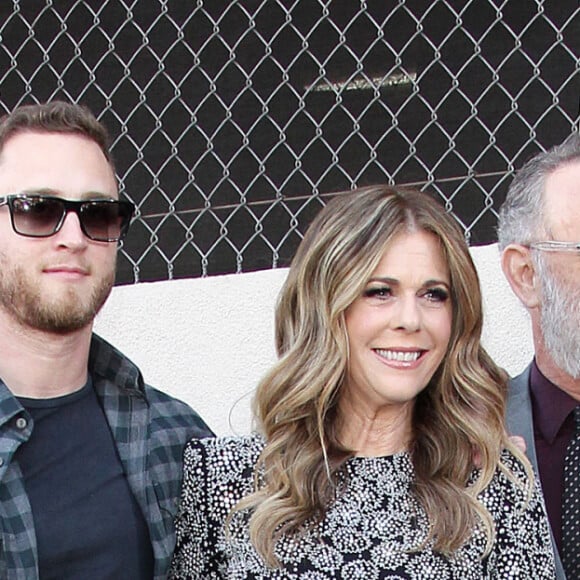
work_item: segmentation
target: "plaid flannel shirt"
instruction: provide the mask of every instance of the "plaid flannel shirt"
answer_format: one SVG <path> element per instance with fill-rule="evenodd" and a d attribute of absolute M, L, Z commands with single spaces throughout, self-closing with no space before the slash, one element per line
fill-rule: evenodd
<path fill-rule="evenodd" d="M 104 410 L 131 489 L 141 508 L 147 521 L 155 559 L 155 580 L 165 579 L 175 542 L 174 519 L 178 506 L 182 475 L 182 454 L 185 443 L 190 439 L 211 436 L 211 432 L 201 418 L 185 404 L 145 384 L 138 368 L 118 351 L 102 339 L 93 334 L 89 360 L 89 371 L 92 375 L 94 387 Z M 0 379 L 0 580 L 38 580 L 37 549 L 33 518 L 19 465 L 14 459 L 16 449 L 30 438 L 33 428 L 33 420 Z"/>

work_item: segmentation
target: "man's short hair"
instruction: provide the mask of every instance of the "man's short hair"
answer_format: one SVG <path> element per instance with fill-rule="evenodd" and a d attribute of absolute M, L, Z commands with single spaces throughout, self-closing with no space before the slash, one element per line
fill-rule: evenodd
<path fill-rule="evenodd" d="M 82 105 L 69 103 L 62 101 L 53 101 L 48 103 L 24 105 L 18 107 L 8 114 L 0 118 L 0 156 L 7 141 L 14 135 L 25 132 L 58 133 L 66 133 L 84 136 L 97 144 L 114 170 L 114 163 L 110 151 L 110 139 L 107 129 L 100 123 L 89 109 Z"/>

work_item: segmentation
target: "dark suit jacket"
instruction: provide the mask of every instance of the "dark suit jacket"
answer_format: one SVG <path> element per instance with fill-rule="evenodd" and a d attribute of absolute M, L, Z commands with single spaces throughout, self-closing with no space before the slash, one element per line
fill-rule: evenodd
<path fill-rule="evenodd" d="M 524 437 L 526 444 L 526 454 L 530 461 L 534 469 L 535 474 L 539 482 L 538 469 L 538 464 L 535 446 L 531 399 L 529 384 L 530 365 L 523 371 L 523 373 L 512 379 L 510 383 L 506 418 L 508 431 L 512 435 L 518 435 Z M 556 576 L 558 580 L 566 580 L 566 578 L 558 552 L 554 543 L 553 543 L 556 565 Z"/>

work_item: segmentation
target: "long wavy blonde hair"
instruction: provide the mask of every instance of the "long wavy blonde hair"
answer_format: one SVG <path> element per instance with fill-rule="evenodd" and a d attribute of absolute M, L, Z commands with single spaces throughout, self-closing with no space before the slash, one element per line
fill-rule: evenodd
<path fill-rule="evenodd" d="M 469 538 L 478 522 L 483 524 L 490 547 L 494 534 L 492 518 L 475 496 L 487 486 L 497 468 L 501 468 L 500 451 L 506 446 L 526 464 L 523 456 L 510 444 L 503 426 L 507 377 L 497 368 L 480 344 L 482 325 L 482 303 L 478 277 L 463 235 L 453 218 L 426 194 L 414 190 L 377 186 L 337 194 L 317 215 L 307 232 L 295 256 L 279 298 L 276 313 L 276 343 L 279 360 L 259 384 L 253 405 L 258 428 L 267 440 L 255 470 L 255 491 L 241 500 L 233 511 L 250 509 L 249 532 L 253 544 L 268 564 L 277 566 L 274 550 L 277 539 L 283 534 L 299 533 L 310 522 L 322 518 L 334 495 L 337 472 L 353 452 L 342 445 L 338 438 L 337 405 L 348 368 L 348 343 L 344 317 L 345 310 L 360 296 L 390 241 L 401 231 L 425 231 L 436 235 L 449 268 L 453 311 L 452 332 L 446 355 L 427 387 L 417 396 L 413 417 L 413 439 L 410 451 L 416 477 L 412 492 L 426 511 L 430 524 L 428 535 L 437 551 L 450 554 Z M 480 474 L 474 485 L 466 486 L 474 466 L 474 453 L 479 457 Z"/>

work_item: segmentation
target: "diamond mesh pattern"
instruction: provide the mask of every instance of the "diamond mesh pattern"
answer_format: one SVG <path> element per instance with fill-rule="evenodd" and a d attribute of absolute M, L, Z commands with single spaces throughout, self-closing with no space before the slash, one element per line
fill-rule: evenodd
<path fill-rule="evenodd" d="M 580 13 L 577 0 L 415 0 L 346 2 L 325 0 L 147 0 L 67 0 L 36 2 L 13 0 L 0 5 L 0 104 L 6 111 L 21 103 L 63 98 L 87 104 L 111 130 L 121 189 L 140 209 L 120 256 L 119 283 L 253 270 L 287 265 L 307 225 L 330 192 L 378 182 L 410 184 L 431 190 L 456 215 L 471 243 L 493 241 L 497 211 L 513 172 L 528 156 L 561 140 L 578 128 Z"/>

